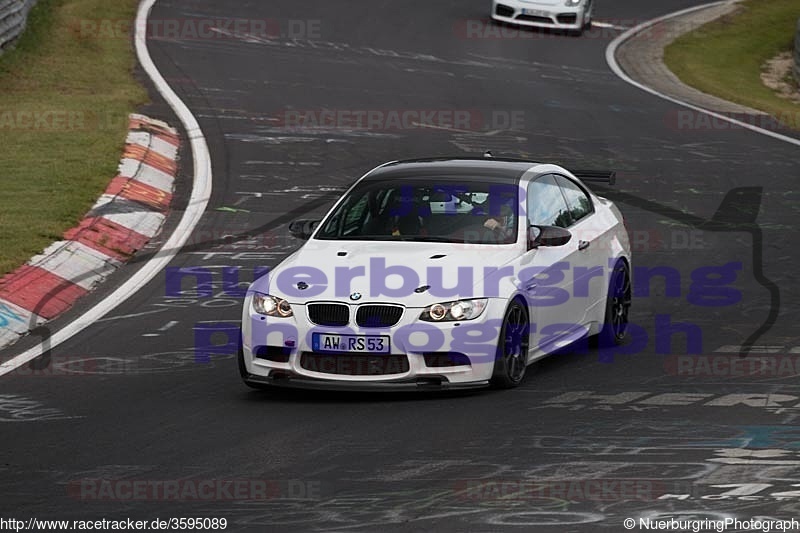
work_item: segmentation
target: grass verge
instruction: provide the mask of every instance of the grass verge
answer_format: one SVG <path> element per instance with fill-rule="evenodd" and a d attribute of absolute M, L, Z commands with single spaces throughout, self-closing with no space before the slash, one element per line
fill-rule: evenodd
<path fill-rule="evenodd" d="M 709 94 L 713 94 L 726 100 L 764 111 L 776 117 L 786 126 L 800 130 L 800 105 L 780 97 L 761 82 L 760 74 L 764 63 L 782 52 L 793 50 L 796 25 L 800 12 L 800 0 L 744 0 L 735 12 L 703 26 L 680 37 L 665 49 L 665 63 L 683 82 Z"/>
<path fill-rule="evenodd" d="M 134 20 L 138 0 L 39 0 L 29 16 L 27 29 L 14 49 L 0 56 L 0 218 L 0 275 L 9 272 L 62 236 L 63 232 L 77 223 L 95 201 L 115 174 L 127 131 L 127 115 L 148 100 L 146 92 L 134 78 L 135 57 L 129 34 L 92 31 L 98 20 Z"/>

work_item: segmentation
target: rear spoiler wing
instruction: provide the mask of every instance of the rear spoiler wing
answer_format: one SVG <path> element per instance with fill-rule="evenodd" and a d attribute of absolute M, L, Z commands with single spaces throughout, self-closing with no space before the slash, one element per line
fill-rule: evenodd
<path fill-rule="evenodd" d="M 572 173 L 573 174 L 582 181 L 587 182 L 602 183 L 606 183 L 612 186 L 616 184 L 616 172 L 614 171 L 581 170 L 573 170 Z"/>

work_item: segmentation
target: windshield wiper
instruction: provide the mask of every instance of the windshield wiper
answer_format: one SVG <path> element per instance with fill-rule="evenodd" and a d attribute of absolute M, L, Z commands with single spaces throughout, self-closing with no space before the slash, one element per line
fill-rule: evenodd
<path fill-rule="evenodd" d="M 418 235 L 414 236 L 404 236 L 395 236 L 396 239 L 404 241 L 429 242 L 452 243 L 464 242 L 462 241 L 444 237 L 436 236 L 422 236 Z"/>
<path fill-rule="evenodd" d="M 463 240 L 449 238 L 445 237 L 435 236 L 403 235 L 354 235 L 350 236 L 336 236 L 338 237 L 321 236 L 317 239 L 324 240 L 353 241 L 385 241 L 390 242 L 394 241 L 413 242 L 428 242 L 451 243 L 463 243 Z"/>

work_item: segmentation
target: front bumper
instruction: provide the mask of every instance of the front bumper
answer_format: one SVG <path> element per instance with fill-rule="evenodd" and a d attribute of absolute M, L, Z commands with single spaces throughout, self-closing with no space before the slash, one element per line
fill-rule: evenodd
<path fill-rule="evenodd" d="M 447 381 L 418 380 L 406 381 L 378 382 L 358 382 L 328 379 L 316 379 L 298 376 L 280 375 L 264 377 L 250 374 L 244 380 L 251 385 L 263 385 L 284 388 L 292 388 L 308 390 L 365 392 L 397 392 L 465 390 L 483 388 L 489 385 L 488 380 L 475 382 L 461 383 L 451 383 Z"/>
<path fill-rule="evenodd" d="M 493 0 L 491 17 L 495 20 L 517 25 L 568 30 L 580 30 L 585 24 L 585 9 L 583 3 L 577 6 L 569 7 L 563 5 L 551 6 L 513 0 Z M 528 10 L 534 14 L 528 14 L 523 10 Z"/>
<path fill-rule="evenodd" d="M 292 304 L 293 316 L 289 318 L 264 317 L 251 311 L 249 296 L 245 299 L 242 326 L 242 360 L 246 381 L 250 383 L 318 389 L 387 390 L 427 390 L 486 386 L 493 373 L 497 340 L 507 303 L 504 299 L 490 299 L 482 315 L 471 321 L 434 323 L 419 321 L 421 309 L 407 308 L 397 324 L 389 328 L 373 328 L 317 326 L 309 320 L 305 305 Z M 312 333 L 371 335 L 379 335 L 389 337 L 391 351 L 386 354 L 321 354 L 313 350 Z M 459 354 L 454 362 L 442 367 L 440 356 L 431 354 Z M 375 364 L 379 372 L 362 372 Z M 370 361 L 362 365 L 362 358 Z M 395 364 L 401 359 L 402 365 Z"/>

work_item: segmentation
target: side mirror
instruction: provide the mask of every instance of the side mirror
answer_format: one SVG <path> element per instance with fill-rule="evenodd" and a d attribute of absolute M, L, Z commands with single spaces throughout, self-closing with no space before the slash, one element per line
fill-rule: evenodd
<path fill-rule="evenodd" d="M 562 246 L 568 243 L 572 238 L 572 234 L 567 230 L 563 228 L 554 226 L 538 226 L 532 225 L 530 228 L 529 245 L 529 249 L 537 248 L 541 246 L 550 247 Z"/>
<path fill-rule="evenodd" d="M 292 236 L 302 240 L 308 240 L 321 221 L 319 220 L 314 220 L 303 219 L 299 220 L 296 220 L 290 223 L 289 230 Z"/>

